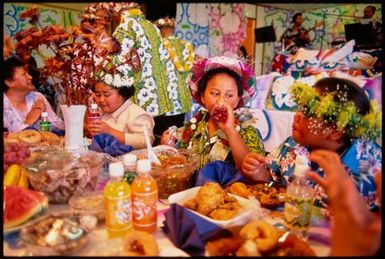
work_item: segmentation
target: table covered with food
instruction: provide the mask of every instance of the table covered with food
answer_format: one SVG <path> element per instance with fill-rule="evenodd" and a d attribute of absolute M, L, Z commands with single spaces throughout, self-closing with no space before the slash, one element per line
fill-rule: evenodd
<path fill-rule="evenodd" d="M 187 151 L 159 146 L 152 149 L 161 163 L 152 165 L 151 175 L 157 182 L 159 199 L 156 203 L 157 215 L 157 227 L 155 232 L 150 234 L 133 228 L 122 238 L 110 238 L 106 227 L 103 189 L 109 179 L 108 164 L 123 160 L 123 156 L 113 157 L 105 153 L 87 150 L 77 153 L 66 151 L 57 139 L 56 145 L 36 144 L 29 144 L 8 139 L 5 146 L 5 157 L 8 154 L 3 191 L 4 203 L 3 238 L 3 254 L 7 256 L 62 255 L 95 256 L 194 256 L 198 255 L 209 256 L 327 256 L 330 251 L 330 223 L 324 212 L 313 206 L 312 224 L 305 239 L 284 227 L 283 210 L 285 199 L 285 187 L 265 184 L 247 184 L 239 182 L 223 187 L 217 183 L 209 182 L 197 187 L 192 184 L 197 170 L 198 158 Z M 139 159 L 149 157 L 148 149 L 131 151 Z M 16 155 L 18 161 L 13 161 L 10 156 Z"/>

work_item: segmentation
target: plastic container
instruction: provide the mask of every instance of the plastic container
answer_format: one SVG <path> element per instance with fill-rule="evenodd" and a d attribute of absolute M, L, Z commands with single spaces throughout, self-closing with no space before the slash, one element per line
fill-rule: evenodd
<path fill-rule="evenodd" d="M 85 191 L 87 192 L 77 194 L 72 196 L 69 201 L 69 204 L 71 208 L 75 213 L 82 214 L 86 214 L 93 215 L 97 218 L 99 223 L 101 223 L 105 221 L 105 216 L 104 197 L 102 193 L 98 192 L 90 191 Z"/>
<path fill-rule="evenodd" d="M 48 118 L 48 113 L 46 112 L 42 112 L 41 114 L 41 118 L 42 118 L 40 123 L 39 125 L 40 131 L 44 131 L 51 132 L 52 129 L 51 124 L 51 123 Z"/>
<path fill-rule="evenodd" d="M 132 184 L 132 183 L 136 176 L 137 156 L 133 154 L 128 153 L 128 154 L 123 155 L 124 174 L 124 179 L 128 182 L 126 183 Z"/>
<path fill-rule="evenodd" d="M 143 159 L 138 161 L 137 166 L 137 175 L 133 182 L 131 186 L 132 188 L 133 216 L 133 226 L 135 230 L 139 230 L 147 232 L 152 233 L 156 231 L 157 223 L 157 210 L 156 205 L 158 198 L 158 191 L 156 181 L 150 176 L 151 164 L 148 159 Z"/>
<path fill-rule="evenodd" d="M 101 113 L 99 109 L 97 104 L 96 103 L 92 103 L 90 106 L 88 113 L 88 117 L 90 121 L 97 120 L 99 120 L 101 117 Z"/>
<path fill-rule="evenodd" d="M 109 164 L 109 171 L 110 179 L 105 187 L 103 192 L 105 205 L 105 220 L 109 238 L 114 238 L 119 237 L 123 238 L 126 233 L 132 229 L 131 197 L 131 189 L 129 184 L 123 179 L 124 171 L 123 164 L 120 162 L 114 162 Z"/>

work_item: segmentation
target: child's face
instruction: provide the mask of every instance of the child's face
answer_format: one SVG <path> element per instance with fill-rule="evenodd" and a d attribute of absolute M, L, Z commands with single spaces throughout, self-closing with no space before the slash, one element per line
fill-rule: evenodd
<path fill-rule="evenodd" d="M 224 73 L 221 73 L 216 75 L 208 81 L 206 89 L 201 97 L 201 101 L 204 107 L 210 112 L 212 111 L 217 104 L 223 102 L 227 102 L 234 110 L 239 103 L 240 99 L 238 95 L 238 88 L 234 78 Z"/>
<path fill-rule="evenodd" d="M 324 123 L 319 119 L 315 118 L 309 118 L 304 115 L 302 111 L 298 111 L 294 117 L 292 128 L 292 134 L 293 138 L 296 142 L 309 147 L 314 148 L 323 148 L 327 149 L 329 148 L 325 145 L 325 141 L 328 135 L 333 132 L 334 129 L 330 126 L 329 126 Z"/>
<path fill-rule="evenodd" d="M 118 93 L 118 90 L 111 87 L 100 82 L 98 82 L 95 87 L 95 100 L 99 107 L 102 109 L 103 113 L 112 113 L 118 109 L 124 102 L 125 101 L 123 97 Z"/>

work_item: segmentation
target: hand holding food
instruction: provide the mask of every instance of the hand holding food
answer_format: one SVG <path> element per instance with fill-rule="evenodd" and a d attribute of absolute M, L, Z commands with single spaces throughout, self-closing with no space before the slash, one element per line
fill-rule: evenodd
<path fill-rule="evenodd" d="M 222 123 L 226 122 L 226 121 L 228 117 L 228 111 L 226 107 L 227 106 L 222 105 L 218 105 L 213 111 L 212 113 L 213 119 L 217 121 L 218 122 L 222 122 Z"/>

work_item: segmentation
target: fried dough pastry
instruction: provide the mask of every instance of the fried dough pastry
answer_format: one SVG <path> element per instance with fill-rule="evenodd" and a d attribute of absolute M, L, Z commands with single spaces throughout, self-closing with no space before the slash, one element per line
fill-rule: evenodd
<path fill-rule="evenodd" d="M 221 204 L 224 204 L 224 196 L 225 192 L 224 191 L 218 183 L 208 182 L 203 185 L 198 192 L 196 197 L 195 198 L 196 203 L 198 204 L 197 211 L 198 212 L 206 216 L 208 215 L 214 210 Z"/>
<path fill-rule="evenodd" d="M 218 220 L 227 220 L 233 218 L 238 211 L 237 210 L 225 209 L 220 208 L 212 211 L 209 215 L 210 218 Z"/>
<path fill-rule="evenodd" d="M 251 240 L 255 241 L 259 251 L 263 253 L 270 251 L 277 246 L 278 242 L 279 234 L 278 230 L 272 225 L 265 221 L 256 220 L 247 224 L 241 229 L 240 234 L 241 237 L 247 240 Z"/>
<path fill-rule="evenodd" d="M 245 184 L 240 182 L 234 182 L 228 189 L 228 191 L 233 194 L 238 195 L 242 197 L 247 198 L 250 196 L 252 196 L 252 193 L 250 192 Z"/>

